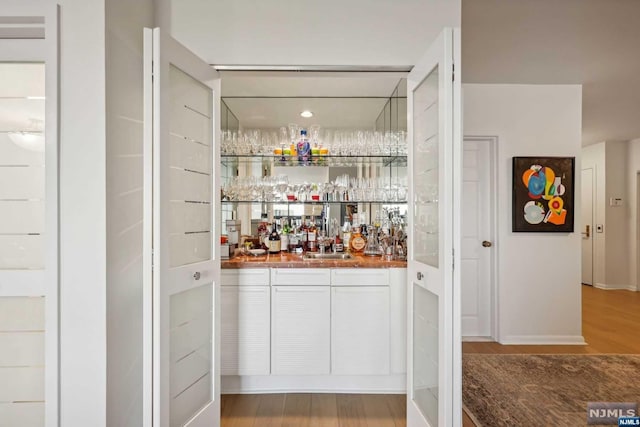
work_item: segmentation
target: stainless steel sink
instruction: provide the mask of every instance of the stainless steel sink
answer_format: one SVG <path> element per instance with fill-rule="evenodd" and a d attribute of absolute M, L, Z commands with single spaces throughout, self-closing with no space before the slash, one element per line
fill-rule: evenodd
<path fill-rule="evenodd" d="M 347 253 L 306 253 L 303 257 L 303 259 L 310 260 L 345 260 L 353 258 L 351 254 Z"/>

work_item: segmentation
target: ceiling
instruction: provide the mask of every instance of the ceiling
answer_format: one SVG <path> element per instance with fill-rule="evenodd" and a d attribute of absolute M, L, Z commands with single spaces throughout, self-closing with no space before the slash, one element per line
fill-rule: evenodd
<path fill-rule="evenodd" d="M 248 72 L 222 72 L 223 84 L 222 95 L 227 105 L 244 128 L 277 128 L 292 123 L 307 126 L 317 124 L 327 128 L 371 129 L 386 103 L 398 86 L 406 97 L 406 80 L 400 77 L 402 73 L 350 73 Z M 312 118 L 302 118 L 299 113 L 307 109 L 315 114 Z"/>
<path fill-rule="evenodd" d="M 172 0 L 171 5 L 171 31 L 173 36 L 211 64 L 272 65 L 412 65 L 423 55 L 428 45 L 444 26 L 460 27 L 460 0 L 331 0 L 313 1 L 291 0 Z"/>
<path fill-rule="evenodd" d="M 464 0 L 462 11 L 462 46 L 463 82 L 470 83 L 583 84 L 583 146 L 607 140 L 628 140 L 640 137 L 640 24 L 640 0 Z"/>
<path fill-rule="evenodd" d="M 326 0 L 322 2 L 230 0 L 181 0 L 172 2 L 172 32 L 177 39 L 213 64 L 310 65 L 380 65 L 403 66 L 414 65 L 441 26 L 462 26 L 463 83 L 583 84 L 583 143 L 588 144 L 606 140 L 627 140 L 640 137 L 640 81 L 637 77 L 640 66 L 640 56 L 637 52 L 640 39 L 640 0 L 630 0 Z"/>

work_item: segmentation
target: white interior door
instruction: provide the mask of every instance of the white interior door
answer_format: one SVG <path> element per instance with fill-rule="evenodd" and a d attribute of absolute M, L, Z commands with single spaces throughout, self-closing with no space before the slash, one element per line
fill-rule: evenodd
<path fill-rule="evenodd" d="M 454 269 L 460 240 L 461 140 L 461 99 L 459 77 L 460 40 L 458 30 L 445 29 L 408 76 L 409 187 L 410 203 L 409 215 L 410 239 L 408 269 L 408 372 L 407 415 L 408 425 L 413 427 L 461 425 L 461 379 L 460 290 L 459 274 Z M 457 69 L 454 77 L 454 63 Z"/>
<path fill-rule="evenodd" d="M 145 86 L 145 183 L 146 196 L 145 218 L 151 221 L 145 228 L 145 248 L 153 250 L 145 254 L 146 265 L 152 265 L 146 278 L 145 348 L 153 349 L 145 357 L 154 386 L 145 392 L 146 424 L 152 415 L 152 426 L 218 426 L 220 406 L 218 345 L 219 341 L 219 244 L 219 203 L 218 152 L 214 143 L 219 134 L 220 83 L 217 71 L 157 28 L 145 30 L 146 81 Z M 145 378 L 145 384 L 150 384 L 149 378 Z"/>
<path fill-rule="evenodd" d="M 471 338 L 484 337 L 490 338 L 492 334 L 491 318 L 492 314 L 492 297 L 493 233 L 492 224 L 495 189 L 493 184 L 492 173 L 495 169 L 493 164 L 491 139 L 470 139 L 464 138 L 463 150 L 462 226 L 461 264 L 462 336 Z"/>
<path fill-rule="evenodd" d="M 0 13 L 0 22 L 4 23 L 0 40 L 0 426 L 53 427 L 59 425 L 59 308 L 58 145 L 58 13 L 56 4 L 41 2 L 4 1 Z"/>
<path fill-rule="evenodd" d="M 582 169 L 581 184 L 581 217 L 583 226 L 582 235 L 582 284 L 593 285 L 593 234 L 594 230 L 593 193 L 593 182 L 594 174 L 592 168 Z"/>

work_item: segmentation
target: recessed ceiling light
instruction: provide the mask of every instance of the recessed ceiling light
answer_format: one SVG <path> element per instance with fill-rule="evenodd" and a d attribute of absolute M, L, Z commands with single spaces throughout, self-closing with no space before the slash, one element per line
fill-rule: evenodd
<path fill-rule="evenodd" d="M 302 117 L 306 118 L 310 118 L 314 115 L 313 114 L 312 112 L 308 110 L 305 110 L 300 113 L 301 118 Z"/>

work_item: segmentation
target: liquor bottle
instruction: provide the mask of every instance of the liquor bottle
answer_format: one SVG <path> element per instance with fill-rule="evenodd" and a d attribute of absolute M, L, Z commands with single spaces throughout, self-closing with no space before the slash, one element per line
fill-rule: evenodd
<path fill-rule="evenodd" d="M 339 233 L 336 233 L 334 240 L 334 251 L 339 253 L 344 252 L 344 245 L 341 238 Z"/>
<path fill-rule="evenodd" d="M 282 220 L 281 241 L 281 251 L 286 253 L 289 249 L 289 234 L 290 230 L 288 218 L 287 219 L 283 218 Z"/>
<path fill-rule="evenodd" d="M 342 231 L 343 231 L 343 235 L 342 237 L 343 243 L 343 247 L 348 249 L 346 250 L 350 250 L 351 227 L 348 216 L 345 216 L 345 219 Z"/>
<path fill-rule="evenodd" d="M 307 135 L 307 131 L 303 129 L 301 132 L 301 136 L 299 141 L 297 145 L 297 151 L 298 159 L 301 164 L 308 164 L 311 157 L 311 147 Z"/>
<path fill-rule="evenodd" d="M 350 240 L 350 251 L 356 253 L 360 253 L 364 251 L 366 245 L 366 241 L 361 232 L 361 227 L 357 226 L 353 228 Z"/>
<path fill-rule="evenodd" d="M 273 224 L 272 230 L 268 238 L 268 247 L 269 253 L 274 254 L 279 254 L 281 250 L 281 239 L 277 231 L 275 220 Z"/>
<path fill-rule="evenodd" d="M 308 225 L 307 221 L 300 221 L 300 224 L 298 228 L 298 233 L 300 236 L 299 245 L 301 248 L 303 253 L 308 251 Z"/>
<path fill-rule="evenodd" d="M 317 243 L 317 230 L 314 217 L 310 220 L 307 230 L 307 236 L 308 234 L 307 241 L 308 251 L 313 252 L 317 252 L 318 248 Z"/>

